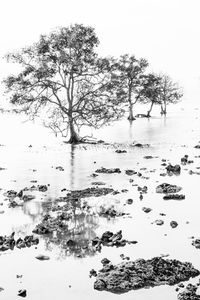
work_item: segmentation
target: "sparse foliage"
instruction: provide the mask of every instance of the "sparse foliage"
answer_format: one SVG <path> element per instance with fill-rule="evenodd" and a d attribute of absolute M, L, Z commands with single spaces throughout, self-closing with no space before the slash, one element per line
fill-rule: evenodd
<path fill-rule="evenodd" d="M 118 100 L 122 103 L 128 104 L 129 109 L 129 113 L 128 120 L 134 120 L 133 111 L 133 107 L 135 103 L 139 100 L 142 88 L 143 82 L 143 77 L 148 64 L 147 60 L 143 59 L 137 59 L 132 55 L 124 54 L 116 61 L 115 70 L 112 75 L 113 81 L 117 88 L 117 94 Z"/>
<path fill-rule="evenodd" d="M 123 110 L 117 107 L 116 91 L 111 83 L 111 73 L 114 63 L 112 58 L 99 58 L 96 53 L 95 50 L 99 43 L 93 28 L 77 24 L 66 28 L 61 28 L 52 32 L 48 35 L 42 35 L 37 43 L 16 53 L 10 53 L 6 57 L 9 62 L 18 63 L 21 67 L 21 71 L 17 76 L 11 75 L 4 80 L 7 91 L 11 94 L 10 101 L 15 106 L 20 107 L 21 111 L 26 113 L 33 119 L 39 116 L 45 119 L 44 124 L 49 127 L 56 133 L 60 133 L 65 137 L 69 130 L 70 136 L 69 142 L 74 143 L 81 141 L 78 132 L 79 128 L 84 125 L 91 126 L 97 128 L 109 122 L 120 118 L 123 114 Z"/>

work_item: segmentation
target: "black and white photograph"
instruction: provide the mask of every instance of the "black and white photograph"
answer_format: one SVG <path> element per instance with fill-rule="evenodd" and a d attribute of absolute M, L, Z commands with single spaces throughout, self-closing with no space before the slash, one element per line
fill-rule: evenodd
<path fill-rule="evenodd" d="M 0 300 L 26 299 L 31 300 L 200 300 L 200 198 L 199 194 L 200 176 L 200 0 L 5 0 L 0 3 L 1 12 L 0 23 L 0 226 Z"/>

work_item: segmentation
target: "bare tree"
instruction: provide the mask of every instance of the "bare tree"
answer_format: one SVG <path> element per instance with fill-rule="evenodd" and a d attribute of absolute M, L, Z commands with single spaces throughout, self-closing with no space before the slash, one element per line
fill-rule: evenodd
<path fill-rule="evenodd" d="M 166 115 L 167 111 L 167 105 L 170 104 L 176 104 L 180 100 L 183 95 L 182 91 L 178 84 L 179 83 L 173 82 L 173 81 L 169 76 L 164 74 L 165 75 L 160 75 L 161 79 L 161 101 L 162 99 L 161 106 L 161 114 L 162 114 Z"/>

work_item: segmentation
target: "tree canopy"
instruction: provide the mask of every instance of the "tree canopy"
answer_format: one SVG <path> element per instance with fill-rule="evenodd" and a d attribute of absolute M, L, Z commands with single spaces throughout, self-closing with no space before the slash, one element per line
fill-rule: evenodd
<path fill-rule="evenodd" d="M 45 117 L 45 125 L 48 126 L 57 133 L 59 132 L 65 135 L 70 131 L 70 142 L 80 142 L 77 132 L 82 125 L 92 126 L 97 128 L 109 122 L 120 118 L 124 114 L 123 110 L 116 106 L 118 102 L 113 84 L 111 84 L 111 73 L 114 63 L 112 58 L 99 58 L 95 50 L 99 43 L 99 41 L 92 27 L 86 27 L 82 25 L 76 24 L 67 28 L 63 27 L 56 30 L 47 35 L 42 35 L 38 42 L 17 52 L 7 54 L 6 57 L 9 62 L 18 63 L 21 67 L 21 71 L 16 75 L 8 76 L 4 81 L 7 91 L 10 95 L 10 102 L 20 108 L 20 110 L 26 113 L 33 119 L 38 116 Z"/>
<path fill-rule="evenodd" d="M 142 58 L 138 59 L 133 55 L 126 54 L 121 56 L 116 62 L 115 66 L 115 70 L 113 73 L 112 77 L 117 87 L 118 92 L 117 95 L 118 98 L 121 103 L 127 103 L 129 108 L 129 115 L 128 120 L 134 120 L 133 112 L 133 108 L 134 104 L 138 101 L 140 97 L 140 93 L 142 89 L 143 81 L 143 77 L 148 64 L 147 60 Z"/>

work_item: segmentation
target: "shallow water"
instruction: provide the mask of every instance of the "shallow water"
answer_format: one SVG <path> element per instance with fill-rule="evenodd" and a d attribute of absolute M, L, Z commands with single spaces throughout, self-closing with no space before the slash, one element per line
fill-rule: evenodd
<path fill-rule="evenodd" d="M 199 171 L 195 168 L 200 166 L 200 154 L 200 150 L 193 147 L 200 141 L 199 110 L 195 109 L 184 111 L 179 109 L 176 114 L 171 112 L 167 118 L 139 119 L 131 124 L 126 120 L 116 123 L 97 132 L 91 132 L 98 138 L 114 145 L 81 145 L 73 146 L 63 143 L 61 139 L 57 139 L 45 129 L 36 124 L 22 123 L 18 116 L 2 116 L 0 123 L 1 127 L 0 138 L 0 166 L 7 169 L 0 171 L 0 200 L 3 204 L 0 208 L 4 213 L 0 214 L 0 221 L 1 235 L 15 231 L 17 236 L 23 236 L 29 234 L 47 211 L 50 203 L 60 196 L 64 196 L 67 191 L 61 192 L 63 188 L 70 189 L 82 189 L 92 186 L 92 182 L 101 181 L 117 190 L 128 189 L 125 193 L 85 199 L 92 208 L 92 213 L 82 214 L 79 210 L 69 225 L 69 232 L 57 243 L 53 243 L 46 237 L 40 237 L 40 242 L 37 248 L 16 249 L 0 253 L 0 263 L 1 267 L 0 284 L 4 289 L 0 295 L 3 299 L 8 300 L 16 299 L 17 291 L 23 288 L 27 288 L 27 299 L 36 300 L 42 299 L 77 300 L 81 298 L 85 300 L 94 299 L 122 299 L 151 300 L 155 299 L 174 300 L 178 298 L 174 287 L 163 286 L 135 291 L 131 291 L 122 295 L 116 295 L 105 292 L 98 292 L 93 289 L 94 278 L 89 278 L 89 272 L 93 267 L 96 271 L 101 268 L 101 259 L 106 257 L 114 263 L 119 263 L 121 252 L 134 260 L 138 258 L 149 258 L 169 253 L 169 257 L 192 262 L 196 268 L 200 269 L 200 251 L 191 245 L 191 236 L 200 237 L 199 199 L 198 190 L 200 175 L 189 175 L 188 170 Z M 88 241 L 107 230 L 115 232 L 121 229 L 125 239 L 138 241 L 137 245 L 129 245 L 120 248 L 110 247 L 103 247 L 101 253 L 85 252 L 83 258 L 78 257 L 81 251 L 78 247 L 72 251 L 66 251 L 62 241 L 72 238 L 80 244 L 88 245 Z M 25 203 L 23 207 L 9 208 L 3 192 L 13 189 L 17 191 L 33 185 L 32 180 L 37 180 L 37 184 L 48 184 L 48 192 L 30 192 L 37 198 Z M 186 195 L 186 199 L 182 201 L 164 201 L 161 194 L 156 194 L 155 189 L 157 185 L 164 182 L 173 183 L 183 187 L 182 193 Z M 183 166 L 181 176 L 159 176 L 164 170 L 161 165 L 161 158 L 168 159 L 173 164 L 180 163 L 180 159 L 185 154 L 189 154 L 189 159 L 194 160 L 194 164 Z M 118 217 L 113 220 L 108 220 L 97 215 L 100 205 L 110 206 L 114 205 L 118 210 L 129 213 L 129 217 Z M 121 168 L 122 174 L 100 174 L 95 179 L 90 176 L 98 168 L 103 167 L 110 168 Z M 137 188 L 134 184 L 148 187 L 148 193 L 144 195 L 144 199 L 140 202 Z M 145 178 L 125 175 L 125 169 L 133 169 L 142 173 Z M 150 147 L 140 149 L 131 147 L 133 141 L 149 143 Z M 39 261 L 34 258 L 40 253 L 50 256 L 50 261 Z M 158 226 L 151 223 L 157 219 L 164 219 L 164 226 Z M 176 220 L 179 224 L 177 228 L 172 229 L 169 224 L 171 220 Z M 152 208 L 152 212 L 145 214 L 142 210 L 143 206 Z M 117 148 L 128 150 L 123 154 L 114 153 Z M 128 198 L 133 198 L 133 204 L 125 205 Z M 145 159 L 144 155 L 153 155 L 154 159 Z M 62 166 L 64 171 L 57 170 L 56 166 Z M 18 273 L 24 276 L 20 279 L 15 277 Z M 133 183 L 128 182 L 130 178 L 134 179 Z M 167 216 L 159 216 L 163 212 Z M 192 280 L 197 283 L 198 278 Z"/>

